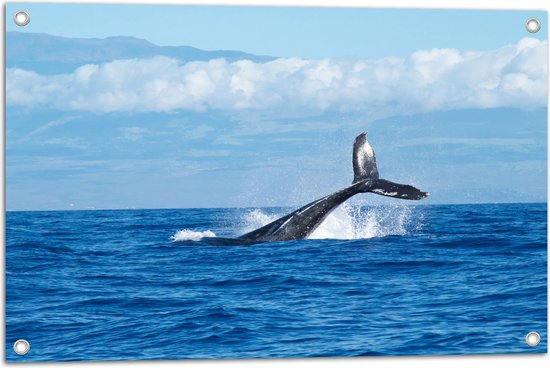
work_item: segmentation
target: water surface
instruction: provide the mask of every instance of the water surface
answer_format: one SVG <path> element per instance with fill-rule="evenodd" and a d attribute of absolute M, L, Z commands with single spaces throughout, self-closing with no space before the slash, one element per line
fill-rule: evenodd
<path fill-rule="evenodd" d="M 312 239 L 236 246 L 218 246 L 207 237 L 235 237 L 286 212 L 282 209 L 191 209 L 169 210 L 7 212 L 6 347 L 8 361 L 58 361 L 81 360 L 226 358 L 501 353 L 544 353 L 547 349 L 547 225 L 546 204 L 497 204 L 341 208 L 313 234 Z M 12 350 L 13 341 L 23 337 L 31 343 L 31 353 L 20 358 Z M 529 331 L 539 331 L 543 340 L 538 347 L 527 347 L 524 338 Z"/>

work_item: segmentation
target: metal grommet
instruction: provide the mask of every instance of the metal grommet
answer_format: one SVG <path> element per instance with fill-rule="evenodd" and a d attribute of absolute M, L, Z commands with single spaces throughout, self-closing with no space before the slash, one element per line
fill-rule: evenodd
<path fill-rule="evenodd" d="M 18 11 L 14 16 L 14 21 L 16 25 L 21 26 L 26 26 L 30 21 L 30 17 L 28 13 L 24 11 Z"/>
<path fill-rule="evenodd" d="M 23 339 L 19 339 L 14 343 L 13 348 L 16 354 L 21 355 L 26 355 L 30 350 L 30 344 L 27 340 Z"/>
<path fill-rule="evenodd" d="M 531 33 L 535 33 L 539 31 L 541 28 L 541 24 L 539 20 L 535 18 L 530 18 L 532 19 L 528 19 L 525 24 L 526 29 Z"/>
<path fill-rule="evenodd" d="M 541 339 L 540 335 L 536 332 L 534 332 L 532 331 L 527 334 L 525 338 L 526 342 L 529 346 L 534 346 L 532 347 L 539 345 Z"/>

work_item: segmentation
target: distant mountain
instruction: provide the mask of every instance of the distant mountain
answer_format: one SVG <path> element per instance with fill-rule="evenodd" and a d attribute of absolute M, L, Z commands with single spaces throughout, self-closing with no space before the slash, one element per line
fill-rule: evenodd
<path fill-rule="evenodd" d="M 41 33 L 6 32 L 6 64 L 8 68 L 15 67 L 32 70 L 45 74 L 69 72 L 82 65 L 92 63 L 101 63 L 119 59 L 142 58 L 157 56 L 164 56 L 176 58 L 183 61 L 203 61 L 221 58 L 231 61 L 245 59 L 257 62 L 266 62 L 274 59 L 274 57 L 249 54 L 241 51 L 223 50 L 208 51 L 189 46 L 159 46 L 142 39 L 122 36 L 110 37 L 102 39 L 92 38 L 67 38 Z"/>

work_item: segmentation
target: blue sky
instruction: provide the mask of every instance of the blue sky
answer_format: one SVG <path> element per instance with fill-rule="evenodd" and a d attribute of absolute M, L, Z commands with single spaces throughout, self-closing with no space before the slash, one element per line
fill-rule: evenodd
<path fill-rule="evenodd" d="M 8 3 L 6 7 L 7 31 L 41 32 L 68 37 L 99 38 L 120 35 L 142 38 L 159 45 L 189 45 L 208 50 L 240 50 L 252 53 L 284 57 L 320 58 L 329 57 L 347 57 L 378 58 L 386 56 L 406 56 L 419 49 L 444 48 L 456 48 L 462 50 L 484 50 L 496 48 L 525 36 L 524 22 L 534 16 L 542 21 L 543 31 L 530 36 L 541 39 L 546 39 L 546 13 L 541 11 L 421 10 L 326 8 L 199 6 L 143 5 L 128 5 Z M 16 26 L 10 17 L 22 8 L 31 14 L 31 22 L 23 28 Z"/>
<path fill-rule="evenodd" d="M 546 136 L 547 66 L 546 15 L 542 12 L 492 11 L 431 11 L 407 10 L 200 7 L 45 4 L 7 4 L 7 30 L 29 33 L 24 45 L 33 45 L 33 59 L 25 60 L 25 53 L 16 54 L 12 40 L 21 40 L 8 32 L 6 114 L 7 210 L 279 206 L 303 204 L 351 183 L 351 149 L 354 136 L 365 129 L 377 154 L 379 170 L 383 178 L 416 185 L 432 194 L 427 203 L 521 202 L 546 201 Z M 194 59 L 191 50 L 163 48 L 124 38 L 93 41 L 65 40 L 36 34 L 42 33 L 66 37 L 101 38 L 121 35 L 142 38 L 161 46 L 184 45 L 211 50 L 237 50 L 276 58 L 249 60 L 240 54 L 221 52 L 214 59 Z M 14 26 L 10 15 L 21 8 L 31 13 L 31 23 L 23 28 Z M 525 19 L 535 16 L 542 20 L 543 30 L 534 36 L 524 29 Z M 372 195 L 367 200 L 386 203 L 393 200 Z M 63 68 L 50 67 L 65 60 L 73 60 Z"/>

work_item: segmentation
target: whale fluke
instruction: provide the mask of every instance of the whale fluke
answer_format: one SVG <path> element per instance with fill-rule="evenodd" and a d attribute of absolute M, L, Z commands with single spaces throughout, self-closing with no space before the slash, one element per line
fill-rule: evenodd
<path fill-rule="evenodd" d="M 333 210 L 346 200 L 359 193 L 372 193 L 395 198 L 411 200 L 419 200 L 427 197 L 428 193 L 420 190 L 410 185 L 400 184 L 379 178 L 375 154 L 367 139 L 367 133 L 363 132 L 356 137 L 353 148 L 353 161 L 354 177 L 353 182 L 350 186 L 312 202 L 287 215 L 280 218 L 258 229 L 243 235 L 237 239 L 246 242 L 258 242 L 303 239 L 309 236 L 324 220 Z"/>
<path fill-rule="evenodd" d="M 429 197 L 429 193 L 423 192 L 414 186 L 397 183 L 382 179 L 368 180 L 360 182 L 365 187 L 360 189 L 359 193 L 366 193 L 368 192 L 385 196 L 409 200 L 418 200 Z"/>
<path fill-rule="evenodd" d="M 379 175 L 376 162 L 376 157 L 374 151 L 367 140 L 367 132 L 363 132 L 356 137 L 353 146 L 353 154 L 352 158 L 354 174 L 353 184 L 354 183 L 367 179 L 378 179 Z"/>
<path fill-rule="evenodd" d="M 354 178 L 352 184 L 363 183 L 358 189 L 360 194 L 370 192 L 381 195 L 391 197 L 410 200 L 419 200 L 427 197 L 428 193 L 422 191 L 410 185 L 399 184 L 383 179 L 379 179 L 379 175 L 376 162 L 376 156 L 372 148 L 367 139 L 367 132 L 363 132 L 355 138 L 353 149 L 353 160 Z"/>

